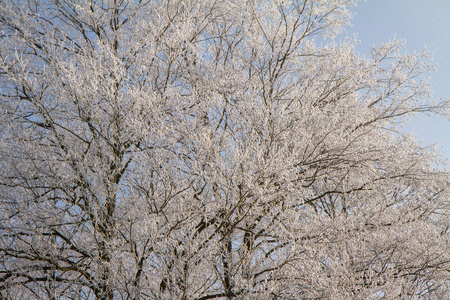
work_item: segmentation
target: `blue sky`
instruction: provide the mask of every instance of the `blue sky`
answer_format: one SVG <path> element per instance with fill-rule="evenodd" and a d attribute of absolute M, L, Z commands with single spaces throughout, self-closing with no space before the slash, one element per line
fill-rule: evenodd
<path fill-rule="evenodd" d="M 407 51 L 420 50 L 427 46 L 434 51 L 434 62 L 440 65 L 437 71 L 431 75 L 431 81 L 434 86 L 434 98 L 450 98 L 450 0 L 361 0 L 356 7 L 350 9 L 356 14 L 352 21 L 354 27 L 347 29 L 348 34 L 358 33 L 357 39 L 361 42 L 356 49 L 362 53 L 367 53 L 373 45 L 379 46 L 382 42 L 386 42 L 395 37 L 405 39 Z M 439 143 L 438 148 L 446 157 L 450 159 L 450 121 L 446 118 L 421 116 L 415 118 L 406 128 L 414 131 L 418 138 L 426 144 Z"/>

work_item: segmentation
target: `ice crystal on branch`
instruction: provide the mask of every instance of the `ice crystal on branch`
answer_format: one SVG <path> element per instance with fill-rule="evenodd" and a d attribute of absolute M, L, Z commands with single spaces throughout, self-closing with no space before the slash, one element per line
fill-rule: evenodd
<path fill-rule="evenodd" d="M 394 40 L 375 48 L 367 58 L 356 53 L 353 40 L 333 40 L 350 21 L 349 0 L 243 1 L 183 0 L 146 1 L 4 0 L 0 8 L 0 219 L 0 296 L 5 299 L 261 299 L 444 299 L 449 294 L 448 201 L 448 173 L 440 168 L 439 155 L 417 143 L 413 137 L 397 129 L 415 113 L 446 114 L 448 102 L 432 102 L 428 76 L 433 69 L 428 52 L 405 54 L 402 41 Z"/>

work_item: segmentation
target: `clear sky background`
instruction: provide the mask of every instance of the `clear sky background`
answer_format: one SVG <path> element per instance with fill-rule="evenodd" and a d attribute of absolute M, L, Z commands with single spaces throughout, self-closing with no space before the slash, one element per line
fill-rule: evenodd
<path fill-rule="evenodd" d="M 373 45 L 378 46 L 394 37 L 406 40 L 406 48 L 408 52 L 416 50 L 421 51 L 427 45 L 434 53 L 434 62 L 440 65 L 437 71 L 431 75 L 431 81 L 434 86 L 434 97 L 449 99 L 450 95 L 450 0 L 361 0 L 356 7 L 351 9 L 355 14 L 352 22 L 354 27 L 346 29 L 349 36 L 357 32 L 357 39 L 361 42 L 356 49 L 361 53 L 368 53 Z M 414 131 L 419 140 L 428 145 L 438 143 L 438 149 L 450 160 L 450 120 L 438 117 L 417 116 L 406 128 Z"/>

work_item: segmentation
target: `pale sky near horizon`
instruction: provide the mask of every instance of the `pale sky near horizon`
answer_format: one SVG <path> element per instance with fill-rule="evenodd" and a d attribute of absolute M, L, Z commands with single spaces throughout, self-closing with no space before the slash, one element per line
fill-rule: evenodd
<path fill-rule="evenodd" d="M 434 97 L 450 99 L 450 0 L 362 0 L 350 10 L 355 14 L 351 23 L 355 26 L 347 29 L 347 35 L 357 34 L 357 38 L 360 42 L 356 49 L 362 54 L 367 53 L 373 45 L 378 46 L 394 37 L 406 40 L 406 48 L 408 52 L 416 50 L 421 51 L 427 45 L 434 53 L 434 62 L 440 65 L 437 71 L 431 75 L 431 82 L 434 86 Z M 417 137 L 426 144 L 439 143 L 438 149 L 450 160 L 450 120 L 438 117 L 430 118 L 425 116 L 415 117 L 406 128 L 413 130 Z"/>

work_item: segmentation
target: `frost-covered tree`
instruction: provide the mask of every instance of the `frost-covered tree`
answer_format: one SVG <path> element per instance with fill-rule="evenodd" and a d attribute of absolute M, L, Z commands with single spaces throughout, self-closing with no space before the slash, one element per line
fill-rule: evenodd
<path fill-rule="evenodd" d="M 335 38 L 349 22 L 348 6 L 354 4 L 352 0 L 191 0 L 1 0 L 0 13 L 0 297 L 7 299 L 446 299 L 450 294 L 450 268 L 448 175 L 435 152 L 422 146 L 398 128 L 413 114 L 422 112 L 445 114 L 447 102 L 432 102 L 427 77 L 434 67 L 429 62 L 429 52 L 406 54 L 397 39 L 372 50 L 369 56 L 358 55 L 351 39 Z"/>

